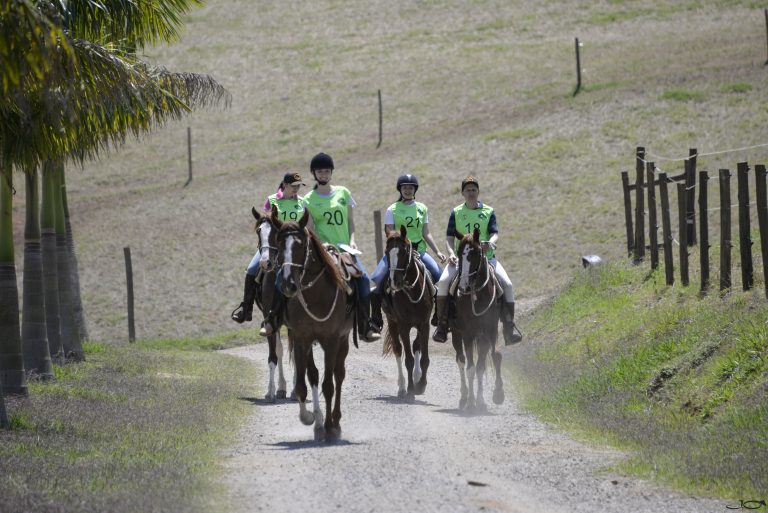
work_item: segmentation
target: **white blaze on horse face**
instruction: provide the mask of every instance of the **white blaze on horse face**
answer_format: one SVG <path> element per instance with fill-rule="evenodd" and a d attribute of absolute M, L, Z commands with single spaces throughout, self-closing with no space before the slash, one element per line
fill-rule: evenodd
<path fill-rule="evenodd" d="M 393 247 L 389 253 L 389 264 L 390 280 L 394 285 L 394 276 L 395 270 L 398 265 L 398 259 L 397 257 L 398 253 L 398 249 Z"/>
<path fill-rule="evenodd" d="M 292 252 L 294 240 L 293 237 L 287 237 L 285 245 L 283 263 L 283 278 L 287 283 L 290 278 L 291 272 L 291 266 L 285 264 L 292 263 Z"/>
<path fill-rule="evenodd" d="M 262 269 L 266 270 L 268 266 L 269 260 L 269 238 L 271 231 L 271 227 L 270 223 L 266 222 L 262 222 L 259 228 L 258 234 L 259 232 L 260 246 L 259 250 L 260 254 L 260 258 L 259 262 Z"/>
<path fill-rule="evenodd" d="M 466 244 L 461 255 L 461 259 L 459 268 L 460 270 L 460 278 L 459 287 L 463 290 L 467 290 L 469 287 L 469 277 L 470 269 L 469 256 L 470 248 L 469 244 Z"/>

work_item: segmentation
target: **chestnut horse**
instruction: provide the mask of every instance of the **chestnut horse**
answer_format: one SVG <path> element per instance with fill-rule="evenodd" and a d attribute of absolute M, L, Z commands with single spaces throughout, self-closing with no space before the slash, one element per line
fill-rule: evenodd
<path fill-rule="evenodd" d="M 461 239 L 458 250 L 458 285 L 455 298 L 456 316 L 451 322 L 452 340 L 460 373 L 461 387 L 460 409 L 483 412 L 487 410 L 483 395 L 484 376 L 487 358 L 490 353 L 496 373 L 493 403 L 502 404 L 504 400 L 504 394 L 501 373 L 501 353 L 496 349 L 496 345 L 500 315 L 500 299 L 503 298 L 492 268 L 481 245 L 479 230 L 475 229 L 473 235 L 466 235 Z M 477 367 L 473 361 L 475 349 L 477 353 Z M 477 395 L 474 391 L 475 377 L 477 381 Z M 463 365 L 466 361 L 466 375 Z"/>
<path fill-rule="evenodd" d="M 255 229 L 258 237 L 258 252 L 260 256 L 260 265 L 262 272 L 262 279 L 258 286 L 255 302 L 265 317 L 270 310 L 275 292 L 275 264 L 277 253 L 275 245 L 275 232 L 270 217 L 252 208 L 252 213 L 256 221 Z M 265 399 L 272 402 L 286 397 L 286 382 L 284 378 L 283 359 L 283 346 L 278 329 L 275 332 L 267 337 L 269 353 L 268 357 L 269 375 L 267 390 Z M 275 384 L 275 372 L 276 368 L 278 372 L 278 379 L 277 388 Z"/>
<path fill-rule="evenodd" d="M 307 210 L 298 222 L 281 222 L 277 217 L 277 211 L 273 208 L 271 218 L 273 224 L 277 229 L 277 272 L 281 274 L 280 288 L 287 300 L 285 311 L 285 322 L 289 330 L 289 345 L 292 349 L 296 373 L 295 389 L 300 409 L 299 418 L 306 426 L 314 423 L 316 432 L 325 429 L 326 437 L 333 438 L 340 436 L 341 402 L 341 390 L 345 375 L 345 362 L 349 349 L 349 334 L 353 326 L 352 304 L 345 291 L 344 282 L 336 265 L 320 241 L 306 226 L 308 219 Z M 318 385 L 319 373 L 313 362 L 312 345 L 316 340 L 324 351 L 324 376 L 322 387 L 326 405 L 325 421 L 319 405 Z M 313 413 L 306 409 L 307 391 L 305 373 L 309 379 L 312 393 Z"/>
<path fill-rule="evenodd" d="M 433 306 L 433 288 L 427 271 L 407 237 L 405 228 L 401 227 L 400 231 L 392 231 L 388 233 L 385 252 L 388 260 L 388 290 L 382 293 L 382 308 L 387 317 L 388 326 L 383 348 L 383 354 L 394 353 L 397 359 L 398 373 L 398 397 L 412 401 L 415 395 L 423 394 L 427 384 L 427 370 L 430 364 L 428 349 L 430 318 Z M 405 365 L 407 372 L 407 390 L 405 384 L 402 365 L 403 348 L 405 353 Z M 417 333 L 411 348 L 410 337 L 411 328 L 416 328 Z"/>

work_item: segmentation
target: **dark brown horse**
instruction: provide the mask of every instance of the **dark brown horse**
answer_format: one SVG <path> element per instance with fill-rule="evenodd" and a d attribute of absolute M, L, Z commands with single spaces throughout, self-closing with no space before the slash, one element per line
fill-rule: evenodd
<path fill-rule="evenodd" d="M 455 301 L 456 307 L 456 316 L 451 322 L 453 344 L 456 351 L 456 360 L 459 367 L 461 387 L 460 409 L 483 412 L 487 410 L 483 395 L 484 376 L 487 358 L 490 352 L 496 374 L 493 401 L 496 405 L 504 402 L 504 394 L 501 373 L 501 354 L 496 348 L 500 310 L 499 301 L 502 295 L 491 266 L 481 245 L 479 231 L 475 229 L 474 234 L 463 236 L 458 249 L 458 284 Z M 477 382 L 477 395 L 474 390 L 475 377 Z M 475 350 L 477 354 L 477 367 L 474 362 Z M 466 375 L 464 365 L 466 361 Z"/>
<path fill-rule="evenodd" d="M 430 317 L 433 306 L 433 288 L 427 271 L 407 237 L 405 228 L 401 227 L 400 231 L 392 231 L 388 233 L 385 253 L 388 260 L 388 288 L 383 297 L 382 308 L 387 317 L 388 326 L 383 348 L 384 354 L 394 353 L 397 360 L 398 372 L 398 397 L 412 401 L 415 395 L 423 394 L 427 384 L 427 371 L 430 362 L 428 348 Z M 410 328 L 416 328 L 417 334 L 412 347 L 410 340 Z M 407 373 L 407 390 L 402 365 L 403 352 L 405 352 L 405 365 Z"/>
<path fill-rule="evenodd" d="M 275 291 L 275 265 L 277 254 L 277 249 L 275 245 L 276 232 L 269 216 L 252 208 L 252 213 L 257 222 L 255 228 L 258 240 L 258 252 L 260 256 L 260 265 L 262 272 L 262 278 L 256 296 L 256 304 L 266 317 L 273 303 Z M 275 330 L 273 334 L 267 335 L 269 353 L 268 357 L 269 375 L 265 399 L 272 402 L 286 397 L 286 382 L 284 377 L 283 358 L 283 346 L 280 335 L 279 330 Z M 275 370 L 278 371 L 277 388 L 275 384 Z"/>
<path fill-rule="evenodd" d="M 281 222 L 277 217 L 277 211 L 273 207 L 271 219 L 277 230 L 277 271 L 280 275 L 280 289 L 287 299 L 285 310 L 285 322 L 289 330 L 289 343 L 292 347 L 297 379 L 295 389 L 300 408 L 299 418 L 306 426 L 314 423 L 316 432 L 324 428 L 327 437 L 332 438 L 340 435 L 341 404 L 341 390 L 345 375 L 345 360 L 349 350 L 349 334 L 353 326 L 353 315 L 351 306 L 338 268 L 317 237 L 306 227 L 308 216 L 307 210 L 299 222 Z M 326 404 L 325 421 L 319 405 L 318 383 L 319 373 L 313 362 L 312 345 L 316 340 L 324 351 L 324 375 L 322 390 Z M 312 392 L 313 413 L 306 409 L 307 389 L 304 377 L 306 373 L 309 379 Z"/>

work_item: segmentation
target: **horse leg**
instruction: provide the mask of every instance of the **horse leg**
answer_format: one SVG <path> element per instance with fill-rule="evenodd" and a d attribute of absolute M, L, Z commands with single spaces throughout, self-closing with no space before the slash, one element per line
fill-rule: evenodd
<path fill-rule="evenodd" d="M 397 322 L 388 316 L 388 333 L 387 338 L 392 341 L 392 351 L 396 358 L 398 374 L 398 378 L 397 382 L 398 386 L 397 398 L 402 398 L 406 396 L 405 376 L 403 370 L 403 361 L 402 346 L 399 339 Z"/>
<path fill-rule="evenodd" d="M 488 410 L 484 400 L 484 380 L 489 347 L 490 344 L 487 338 L 484 334 L 480 334 L 477 340 L 477 351 L 478 355 L 476 371 L 477 385 L 476 407 L 474 408 L 479 412 L 485 412 Z"/>
<path fill-rule="evenodd" d="M 276 350 L 276 342 L 274 334 L 273 335 L 268 336 L 268 361 L 269 373 L 267 391 L 264 398 L 273 404 L 276 400 L 275 373 L 278 363 L 278 356 Z"/>
<path fill-rule="evenodd" d="M 296 343 L 293 351 L 296 370 L 296 380 L 294 390 L 298 399 L 300 411 L 299 418 L 302 423 L 306 425 L 311 425 L 315 419 L 313 413 L 309 412 L 306 407 L 307 389 L 305 378 L 304 379 L 307 362 L 308 352 L 300 343 Z"/>
<path fill-rule="evenodd" d="M 314 427 L 315 431 L 323 430 L 324 418 L 320 405 L 319 392 L 319 372 L 316 366 L 311 345 L 310 346 L 309 355 L 307 365 L 307 374 L 310 384 L 312 396 L 313 406 Z"/>
<path fill-rule="evenodd" d="M 468 389 L 466 381 L 466 377 L 465 368 L 466 360 L 463 345 L 462 333 L 454 328 L 452 331 L 452 337 L 451 337 L 454 348 L 456 352 L 456 362 L 459 370 L 460 382 L 460 394 L 459 409 L 465 409 L 468 395 Z"/>
<path fill-rule="evenodd" d="M 349 349 L 349 345 L 348 338 L 345 336 L 340 338 L 336 358 L 334 369 L 335 387 L 336 385 L 335 396 L 335 400 L 332 415 L 333 420 L 332 425 L 332 435 L 338 437 L 341 433 L 340 420 L 342 416 L 340 404 L 341 398 L 342 384 L 345 378 L 345 362 Z"/>
<path fill-rule="evenodd" d="M 276 396 L 277 399 L 282 399 L 286 398 L 286 383 L 284 375 L 284 350 L 281 338 L 279 332 L 275 332 L 274 336 L 275 338 L 277 361 L 278 378 Z"/>
<path fill-rule="evenodd" d="M 411 350 L 410 337 L 410 328 L 401 325 L 398 331 L 399 340 L 405 355 L 405 362 L 407 381 L 407 388 L 405 398 L 407 402 L 411 402 L 415 399 L 414 394 L 414 379 L 413 375 L 414 371 L 414 357 Z"/>
<path fill-rule="evenodd" d="M 475 406 L 475 401 L 474 382 L 476 370 L 474 362 L 474 344 L 475 346 L 474 338 L 464 338 L 464 347 L 467 360 L 466 369 L 467 373 L 468 395 L 466 405 L 466 409 L 469 411 L 473 411 Z"/>
<path fill-rule="evenodd" d="M 332 413 L 332 408 L 334 392 L 334 385 L 333 381 L 334 371 L 338 349 L 335 344 L 329 343 L 324 348 L 324 378 L 322 384 L 322 390 L 326 406 L 326 416 L 324 424 L 324 428 L 328 436 L 331 436 L 333 420 Z"/>
<path fill-rule="evenodd" d="M 417 365 L 414 371 L 414 379 L 416 382 L 415 391 L 416 395 L 420 395 L 424 393 L 427 385 L 427 371 L 430 362 L 428 349 L 429 331 L 430 326 L 428 318 L 418 328 L 414 345 L 415 351 L 415 358 Z M 418 370 L 418 379 L 417 375 Z"/>
<path fill-rule="evenodd" d="M 496 376 L 495 382 L 495 386 L 493 394 L 493 402 L 498 405 L 502 404 L 505 398 L 501 374 L 501 368 L 502 354 L 496 349 L 495 344 L 492 348 L 492 358 Z"/>

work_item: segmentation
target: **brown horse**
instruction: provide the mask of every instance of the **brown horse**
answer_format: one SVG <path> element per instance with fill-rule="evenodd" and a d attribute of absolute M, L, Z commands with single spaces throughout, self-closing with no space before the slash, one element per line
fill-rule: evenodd
<path fill-rule="evenodd" d="M 345 375 L 345 360 L 349 350 L 349 334 L 353 326 L 352 306 L 345 291 L 344 283 L 336 265 L 319 240 L 306 226 L 308 219 L 307 210 L 298 222 L 281 222 L 277 217 L 277 211 L 273 207 L 271 219 L 277 230 L 277 271 L 280 275 L 280 289 L 287 299 L 285 310 L 285 322 L 289 330 L 289 342 L 292 346 L 296 375 L 295 389 L 300 409 L 299 418 L 306 426 L 314 423 L 316 432 L 324 428 L 327 437 L 332 438 L 340 436 L 341 402 L 341 390 Z M 316 340 L 324 351 L 324 375 L 322 389 L 326 404 L 325 421 L 319 405 L 318 386 L 319 373 L 313 362 L 312 345 Z M 304 377 L 306 373 L 309 378 L 312 393 L 313 413 L 306 409 L 307 389 Z"/>
<path fill-rule="evenodd" d="M 504 402 L 504 394 L 501 373 L 501 353 L 497 351 L 496 344 L 500 314 L 500 300 L 502 296 L 491 266 L 481 245 L 479 230 L 475 229 L 474 234 L 463 236 L 458 249 L 458 286 L 455 299 L 456 316 L 451 322 L 453 345 L 456 351 L 456 360 L 459 367 L 461 387 L 460 409 L 483 412 L 487 410 L 483 395 L 483 388 L 487 357 L 491 355 L 496 374 L 493 401 L 496 405 Z M 473 359 L 475 349 L 477 353 L 477 364 L 476 368 Z M 477 377 L 477 395 L 474 391 L 474 381 Z M 466 374 L 463 366 L 466 361 Z"/>
<path fill-rule="evenodd" d="M 252 213 L 256 221 L 255 228 L 258 240 L 258 252 L 260 256 L 260 265 L 262 272 L 262 278 L 257 288 L 256 304 L 265 316 L 269 311 L 272 305 L 275 292 L 275 263 L 277 255 L 277 249 L 275 245 L 276 232 L 269 216 L 252 208 Z M 286 397 L 286 382 L 284 377 L 283 360 L 283 346 L 280 336 L 279 330 L 275 330 L 273 334 L 267 336 L 269 353 L 268 357 L 269 375 L 266 395 L 265 400 L 272 402 Z M 279 371 L 277 387 L 275 385 L 275 370 Z"/>
<path fill-rule="evenodd" d="M 407 237 L 405 228 L 401 227 L 400 231 L 392 231 L 388 233 L 385 253 L 387 257 L 389 274 L 388 289 L 383 295 L 382 308 L 387 317 L 388 327 L 384 342 L 383 351 L 385 355 L 392 352 L 396 355 L 398 370 L 398 397 L 413 401 L 415 395 L 423 394 L 427 384 L 427 371 L 430 362 L 428 348 L 430 317 L 433 306 L 433 288 L 427 271 Z M 407 390 L 405 384 L 402 365 L 403 348 L 405 353 L 405 365 L 407 372 Z M 416 328 L 417 334 L 412 347 L 410 341 L 410 328 Z"/>

